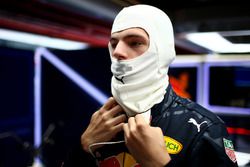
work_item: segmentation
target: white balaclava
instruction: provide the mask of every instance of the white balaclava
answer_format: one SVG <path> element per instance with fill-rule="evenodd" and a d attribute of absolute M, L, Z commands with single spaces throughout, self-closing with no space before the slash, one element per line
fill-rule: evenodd
<path fill-rule="evenodd" d="M 135 58 L 127 60 L 118 60 L 112 56 L 112 48 L 109 43 L 109 50 L 112 64 L 111 65 L 111 70 L 113 74 L 111 85 L 113 97 L 124 110 L 128 116 L 134 116 L 139 113 L 143 113 L 144 117 L 149 120 L 152 106 L 162 101 L 166 92 L 166 89 L 169 83 L 168 78 L 168 70 L 169 66 L 175 57 L 174 35 L 173 31 L 172 24 L 169 18 L 164 12 L 157 8 L 152 6 L 140 4 L 124 8 L 116 17 L 113 23 L 111 33 L 118 32 L 130 28 L 142 28 L 148 33 L 150 41 L 149 47 L 147 51 L 141 55 Z"/>

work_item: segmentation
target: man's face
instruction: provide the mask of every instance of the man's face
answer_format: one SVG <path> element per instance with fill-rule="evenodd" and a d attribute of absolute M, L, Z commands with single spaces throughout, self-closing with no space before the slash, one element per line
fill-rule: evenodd
<path fill-rule="evenodd" d="M 112 57 L 116 58 L 118 60 L 127 60 L 132 59 L 141 55 L 148 49 L 149 45 L 149 37 L 147 33 L 143 29 L 139 28 L 130 28 L 122 31 L 116 32 L 111 35 L 110 43 L 112 50 L 111 55 L 112 53 Z"/>

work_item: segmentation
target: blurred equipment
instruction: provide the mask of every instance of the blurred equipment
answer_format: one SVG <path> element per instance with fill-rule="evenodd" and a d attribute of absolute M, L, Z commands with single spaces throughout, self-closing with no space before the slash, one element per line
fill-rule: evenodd
<path fill-rule="evenodd" d="M 3 167 L 26 167 L 31 165 L 33 161 L 33 157 L 34 153 L 33 147 L 30 143 L 22 141 L 22 139 L 18 136 L 15 134 L 11 132 L 0 133 L 0 166 Z"/>

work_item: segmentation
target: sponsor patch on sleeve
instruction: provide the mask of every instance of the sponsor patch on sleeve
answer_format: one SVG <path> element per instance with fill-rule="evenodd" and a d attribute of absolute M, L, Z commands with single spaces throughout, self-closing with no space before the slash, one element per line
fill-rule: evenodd
<path fill-rule="evenodd" d="M 228 157 L 235 163 L 237 161 L 236 156 L 234 150 L 233 142 L 230 140 L 223 138 L 223 140 L 225 151 Z"/>
<path fill-rule="evenodd" d="M 166 148 L 169 154 L 177 154 L 181 151 L 183 147 L 181 143 L 174 139 L 170 137 L 166 136 L 164 136 L 165 144 L 166 144 Z"/>

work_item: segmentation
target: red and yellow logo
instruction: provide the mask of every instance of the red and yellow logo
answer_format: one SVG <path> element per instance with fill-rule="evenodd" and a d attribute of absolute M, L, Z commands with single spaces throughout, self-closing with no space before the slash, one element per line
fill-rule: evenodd
<path fill-rule="evenodd" d="M 115 156 L 110 157 L 100 162 L 99 161 L 99 166 L 102 167 L 140 167 L 140 166 L 134 159 L 130 154 L 124 152 L 122 153 L 121 153 Z"/>

